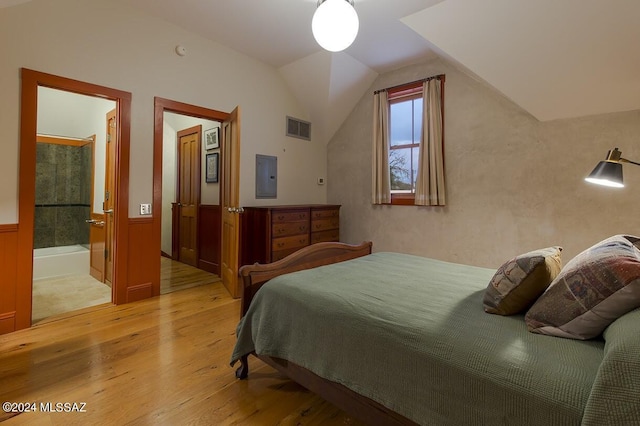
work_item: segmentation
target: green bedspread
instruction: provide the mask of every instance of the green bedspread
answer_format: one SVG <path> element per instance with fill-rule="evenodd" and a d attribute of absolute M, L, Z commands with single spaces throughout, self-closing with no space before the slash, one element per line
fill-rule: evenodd
<path fill-rule="evenodd" d="M 272 280 L 259 291 L 238 327 L 238 340 L 232 356 L 232 363 L 250 352 L 286 359 L 372 399 L 421 424 L 438 425 L 610 425 L 640 424 L 640 311 L 631 312 L 606 329 L 605 340 L 579 341 L 528 333 L 522 316 L 503 317 L 484 313 L 482 303 L 483 292 L 495 271 L 396 253 L 376 253 L 358 259 L 285 275 Z"/>

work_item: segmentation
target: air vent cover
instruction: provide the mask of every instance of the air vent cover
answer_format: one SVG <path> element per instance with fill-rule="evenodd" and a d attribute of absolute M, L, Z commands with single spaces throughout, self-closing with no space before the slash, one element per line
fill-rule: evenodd
<path fill-rule="evenodd" d="M 292 137 L 298 138 L 310 141 L 311 139 L 311 123 L 306 121 L 305 121 L 288 116 L 286 118 L 286 135 Z"/>

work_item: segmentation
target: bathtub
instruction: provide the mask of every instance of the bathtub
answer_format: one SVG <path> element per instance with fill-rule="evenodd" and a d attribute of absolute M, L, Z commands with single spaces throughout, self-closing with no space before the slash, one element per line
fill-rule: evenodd
<path fill-rule="evenodd" d="M 90 266 L 90 250 L 80 245 L 73 245 L 71 246 L 65 246 L 41 248 L 32 250 L 34 254 L 33 265 L 33 280 L 58 276 L 84 274 L 85 275 L 89 274 Z"/>

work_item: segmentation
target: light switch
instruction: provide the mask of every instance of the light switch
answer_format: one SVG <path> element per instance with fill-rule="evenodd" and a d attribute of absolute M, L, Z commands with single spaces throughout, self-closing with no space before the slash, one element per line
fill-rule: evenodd
<path fill-rule="evenodd" d="M 151 204 L 140 204 L 140 214 L 143 215 L 151 215 Z"/>

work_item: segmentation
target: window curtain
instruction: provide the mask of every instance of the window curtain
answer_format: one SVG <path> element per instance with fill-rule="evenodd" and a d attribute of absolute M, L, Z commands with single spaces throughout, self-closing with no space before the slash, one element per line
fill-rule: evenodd
<path fill-rule="evenodd" d="M 433 78 L 423 83 L 423 112 L 422 145 L 420 150 L 415 193 L 415 205 L 428 206 L 445 206 L 445 198 L 444 161 L 443 141 L 442 81 L 438 78 Z"/>
<path fill-rule="evenodd" d="M 381 91 L 374 94 L 373 110 L 373 142 L 372 161 L 373 165 L 372 188 L 372 204 L 387 204 L 391 202 L 389 159 L 389 120 L 388 97 L 386 91 Z"/>

